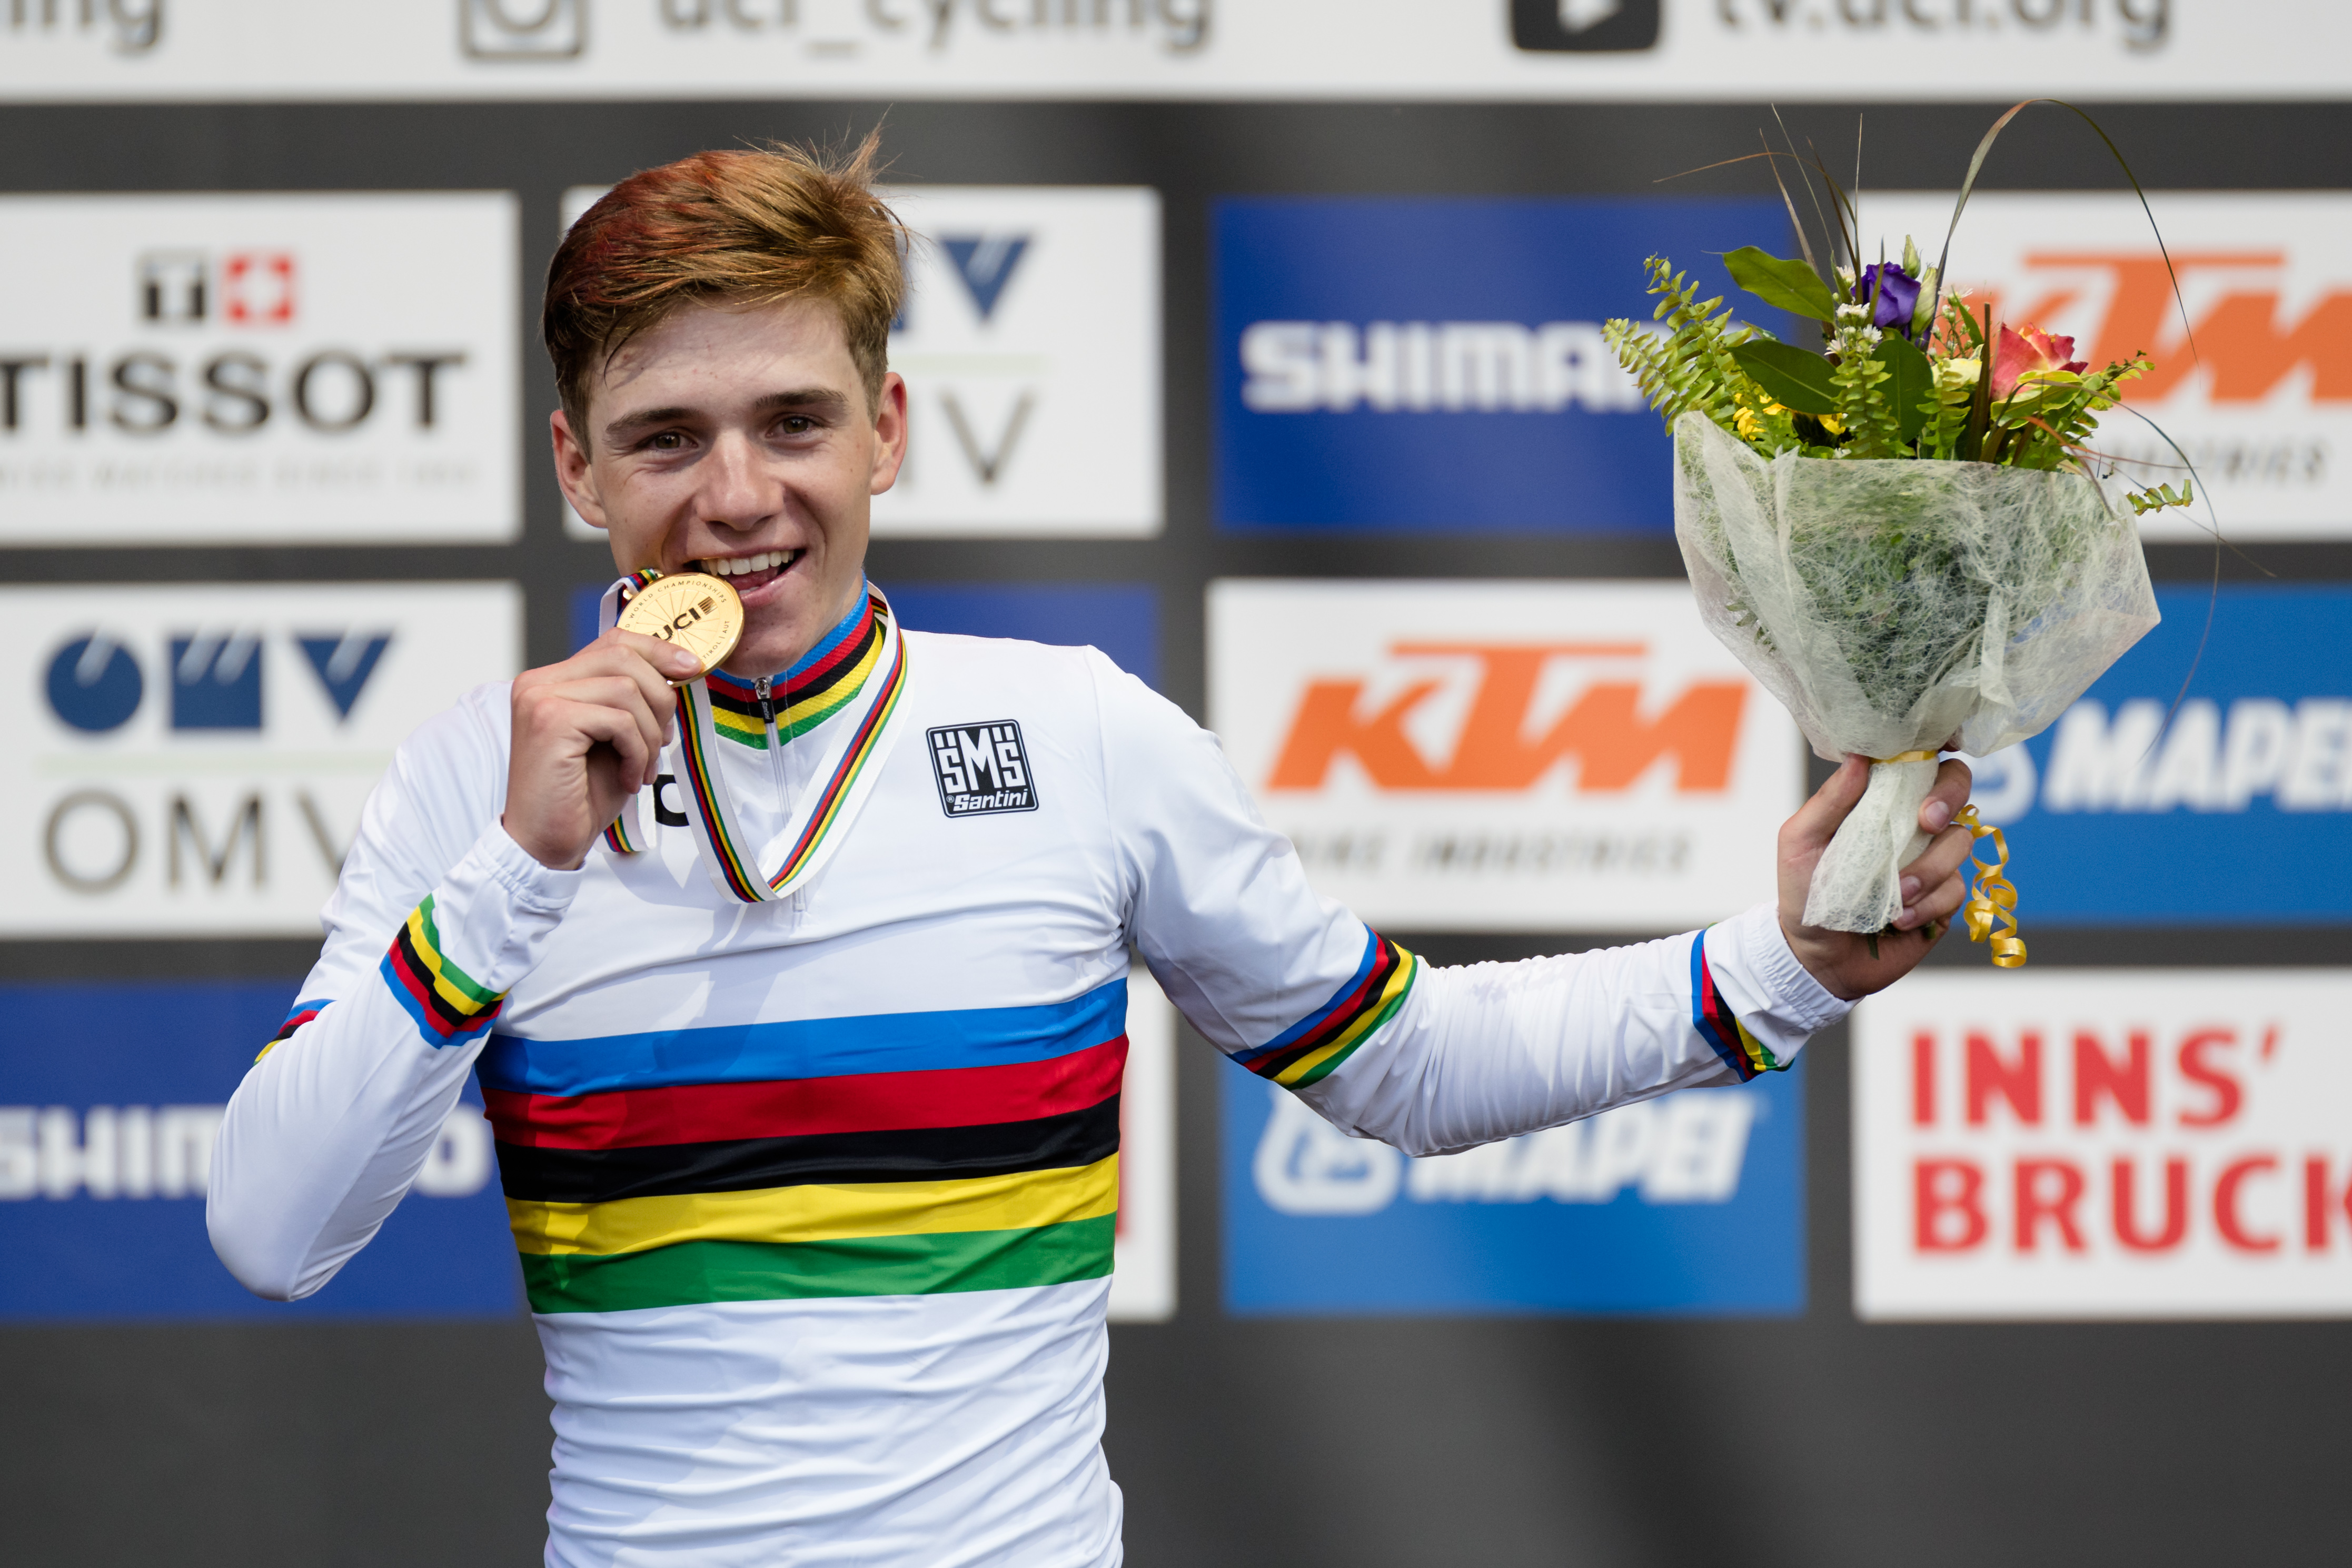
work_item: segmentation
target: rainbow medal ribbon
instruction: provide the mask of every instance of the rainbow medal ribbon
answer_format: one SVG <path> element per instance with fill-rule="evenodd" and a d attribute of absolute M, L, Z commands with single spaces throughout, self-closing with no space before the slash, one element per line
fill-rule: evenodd
<path fill-rule="evenodd" d="M 639 798 L 647 791 L 641 791 L 625 801 L 617 818 L 605 829 L 602 838 L 610 851 L 624 855 L 642 852 L 651 842 L 640 825 Z M 639 591 L 663 574 L 656 571 L 642 570 L 618 579 L 604 590 L 599 603 L 599 637 L 614 629 L 623 606 Z"/>
<path fill-rule="evenodd" d="M 766 870 L 742 830 L 723 767 L 707 678 L 679 688 L 683 711 L 674 749 L 685 809 L 697 834 L 706 868 L 721 892 L 746 904 L 785 900 L 823 869 L 870 795 L 901 727 L 893 724 L 907 676 L 905 645 L 884 595 L 869 584 L 865 616 L 845 639 L 856 694 L 827 716 L 834 731 L 814 768 L 814 783 L 794 804 L 784 828 L 769 846 L 782 850 L 773 871 Z"/>

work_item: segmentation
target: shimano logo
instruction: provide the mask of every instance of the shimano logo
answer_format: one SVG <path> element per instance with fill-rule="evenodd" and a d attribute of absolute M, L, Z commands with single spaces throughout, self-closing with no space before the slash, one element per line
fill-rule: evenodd
<path fill-rule="evenodd" d="M 1244 407 L 1258 413 L 1350 412 L 1360 406 L 1381 412 L 1559 412 L 1575 407 L 1596 413 L 1631 413 L 1645 406 L 1639 391 L 1603 342 L 1597 321 L 1552 321 L 1532 326 L 1512 321 L 1332 322 L 1260 321 L 1242 331 L 1238 352 L 1247 377 L 1240 394 Z"/>

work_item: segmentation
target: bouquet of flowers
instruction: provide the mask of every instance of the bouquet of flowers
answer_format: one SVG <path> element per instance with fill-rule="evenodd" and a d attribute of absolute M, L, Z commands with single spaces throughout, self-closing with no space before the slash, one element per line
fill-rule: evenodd
<path fill-rule="evenodd" d="M 1792 713 L 1818 754 L 1873 758 L 1868 789 L 1816 867 L 1803 919 L 1810 924 L 1876 935 L 1900 912 L 1899 869 L 1926 847 L 1915 825 L 1946 744 L 1982 755 L 2040 733 L 2159 619 L 2133 518 L 2141 511 L 2189 502 L 2188 487 L 2128 493 L 2101 470 L 2084 443 L 2121 384 L 2149 368 L 2142 357 L 2091 370 L 2066 339 L 1972 313 L 1906 240 L 1900 261 L 1859 266 L 1845 195 L 1830 182 L 1839 219 L 1827 269 L 1747 247 L 1725 258 L 1734 283 L 1766 303 L 1821 324 L 1820 349 L 1776 341 L 1654 257 L 1647 265 L 1657 324 L 1611 321 L 1607 340 L 1674 432 L 1675 532 L 1706 624 Z M 2022 963 L 2001 839 L 1969 812 L 1963 824 L 1994 838 L 2000 859 L 1979 870 L 1968 917 L 1973 937 L 1994 937 L 1995 963 Z"/>

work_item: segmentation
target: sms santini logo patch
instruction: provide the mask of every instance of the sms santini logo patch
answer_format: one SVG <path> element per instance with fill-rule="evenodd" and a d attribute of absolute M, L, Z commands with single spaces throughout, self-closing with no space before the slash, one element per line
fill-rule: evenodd
<path fill-rule="evenodd" d="M 928 732 L 929 749 L 945 814 L 950 817 L 1037 809 L 1037 799 L 1017 721 L 998 721 L 931 729 Z"/>

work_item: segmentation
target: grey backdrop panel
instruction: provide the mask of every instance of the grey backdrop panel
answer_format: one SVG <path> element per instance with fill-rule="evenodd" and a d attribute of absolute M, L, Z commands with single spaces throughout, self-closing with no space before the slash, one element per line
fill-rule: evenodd
<path fill-rule="evenodd" d="M 1108 1444 L 1136 1566 L 1466 1563 L 1850 1565 L 2338 1563 L 2351 1537 L 2352 1329 L 2334 1323 L 1861 1328 L 1850 1313 L 1847 1063 L 1836 1033 L 1817 1046 L 1809 1077 L 1811 1310 L 1797 1321 L 1233 1321 L 1219 1311 L 1214 1058 L 1194 1040 L 1181 1070 L 1182 1312 L 1172 1325 L 1114 1329 Z M 507 1324 L 13 1328 L 0 1332 L 0 1557 L 25 1564 L 519 1564 L 539 1553 L 548 1438 L 536 1342 L 521 1319 Z M 1162 590 L 1165 687 L 1197 715 L 1202 700 L 1202 585 L 1222 574 L 1677 576 L 1665 541 L 1219 537 L 1207 523 L 1207 202 L 1228 192 L 1653 192 L 1656 179 L 1751 147 L 1766 106 L 917 105 L 886 108 L 896 178 L 942 183 L 1143 183 L 1165 194 L 1168 531 L 1152 542 L 879 542 L 877 580 L 1152 580 Z M 555 237 L 558 192 L 713 145 L 862 132 L 883 104 L 625 104 L 0 109 L 0 191 L 511 188 L 522 197 L 525 321 Z M 528 586 L 532 659 L 562 656 L 570 588 L 610 572 L 600 548 L 565 541 L 542 449 L 552 379 L 533 351 L 518 425 L 529 455 L 526 534 L 513 548 L 0 551 L 13 581 L 513 577 Z M 2352 106 L 2110 106 L 2098 111 L 2151 188 L 2352 187 Z M 312 950 L 296 942 L 0 943 L 0 977 L 225 974 L 299 980 Z M 2341 963 L 2342 931 L 2032 932 L 2035 963 Z M 1882 189 L 1946 186 L 1998 105 L 1927 108 L 1868 105 L 1868 179 Z M 2068 116 L 2021 121 L 1996 152 L 1985 188 L 2114 187 L 2113 164 Z M 1515 957 L 1556 946 L 1539 938 L 1396 935 L 1441 962 Z M 2352 545 L 2263 548 L 2262 564 L 2284 578 L 2352 578 Z M 2168 545 L 2150 552 L 2158 578 L 2202 583 L 2218 569 L 2210 550 Z M 1852 106 L 1791 112 L 1797 133 L 1850 146 Z M 1736 170 L 1669 188 L 1753 192 Z"/>

